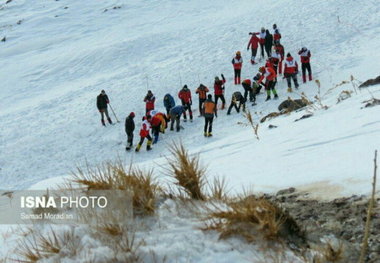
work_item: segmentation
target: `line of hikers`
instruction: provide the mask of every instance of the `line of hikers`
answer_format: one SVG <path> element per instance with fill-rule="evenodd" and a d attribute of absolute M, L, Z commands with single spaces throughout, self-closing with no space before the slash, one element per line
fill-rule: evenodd
<path fill-rule="evenodd" d="M 243 60 L 240 51 L 237 51 L 235 56 L 232 60 L 234 71 L 234 85 L 242 85 L 244 91 L 244 95 L 239 91 L 233 92 L 227 112 L 229 116 L 233 107 L 239 114 L 241 107 L 244 112 L 248 100 L 254 105 L 256 105 L 256 97 L 262 88 L 266 89 L 267 96 L 266 101 L 271 100 L 271 92 L 276 100 L 279 97 L 275 88 L 277 81 L 277 76 L 283 74 L 287 81 L 288 92 L 292 92 L 291 82 L 293 81 L 296 90 L 299 86 L 297 78 L 298 70 L 298 64 L 289 52 L 285 56 L 285 50 L 279 41 L 282 37 L 275 23 L 273 26 L 273 35 L 263 27 L 260 32 L 250 32 L 251 38 L 247 46 L 247 50 L 251 49 L 252 53 L 251 60 L 252 65 L 257 64 L 256 59 L 259 44 L 261 48 L 261 55 L 260 62 L 264 55 L 264 49 L 267 56 L 265 66 L 259 67 L 258 72 L 252 80 L 248 79 L 241 80 L 241 72 L 243 65 Z M 144 98 L 146 115 L 142 118 L 142 122 L 139 134 L 140 140 L 135 149 L 137 153 L 147 138 L 147 151 L 152 149 L 151 145 L 157 143 L 159 138 L 159 133 L 164 133 L 168 126 L 168 122 L 170 122 L 170 130 L 174 131 L 174 125 L 177 132 L 181 130 L 181 117 L 183 114 L 183 121 L 187 122 L 187 112 L 191 123 L 193 119 L 192 100 L 191 91 L 185 84 L 178 94 L 181 104 L 175 106 L 175 100 L 169 93 L 164 96 L 163 103 L 166 110 L 166 114 L 155 110 L 155 106 L 156 98 L 150 89 Z M 214 100 L 212 94 L 206 94 L 211 91 L 201 83 L 194 93 L 198 94 L 199 104 L 199 117 L 203 116 L 205 120 L 204 129 L 204 137 L 212 137 L 212 127 L 214 116 L 217 117 L 218 101 L 221 101 L 221 110 L 225 109 L 226 101 L 224 95 L 226 79 L 222 73 L 220 79 L 217 75 L 214 80 Z M 108 119 L 109 124 L 113 124 L 108 112 L 109 99 L 103 89 L 97 98 L 97 107 L 101 115 L 101 122 L 104 127 L 105 123 L 104 117 Z M 306 83 L 306 70 L 308 73 L 308 80 L 312 80 L 310 61 L 311 53 L 307 48 L 303 47 L 298 53 L 301 59 L 303 83 Z M 135 129 L 135 125 L 134 121 L 135 113 L 131 112 L 125 121 L 125 131 L 128 137 L 126 151 L 131 150 L 133 145 L 133 134 Z M 152 137 L 150 134 L 150 129 L 152 132 Z"/>

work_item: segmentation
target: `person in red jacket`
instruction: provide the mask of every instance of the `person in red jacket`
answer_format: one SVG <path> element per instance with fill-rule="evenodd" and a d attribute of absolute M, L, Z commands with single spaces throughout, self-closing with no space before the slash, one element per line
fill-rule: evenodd
<path fill-rule="evenodd" d="M 248 93 L 249 95 L 249 100 L 250 102 L 254 102 L 255 97 L 254 96 L 252 87 L 251 82 L 251 80 L 249 79 L 245 79 L 244 81 L 243 79 L 242 85 L 244 89 L 244 101 L 247 101 L 248 97 Z"/>
<path fill-rule="evenodd" d="M 284 60 L 285 56 L 285 51 L 283 45 L 281 45 L 279 41 L 275 41 L 275 47 L 276 51 L 278 51 L 281 57 L 280 62 L 279 60 L 278 73 L 281 74 L 282 74 L 282 64 Z"/>
<path fill-rule="evenodd" d="M 251 60 L 251 64 L 256 64 L 255 59 L 257 52 L 259 42 L 259 38 L 256 36 L 260 33 L 251 33 L 250 31 L 249 35 L 253 35 L 252 36 L 247 46 L 247 51 L 248 51 L 250 47 L 252 52 Z"/>
<path fill-rule="evenodd" d="M 152 110 L 154 110 L 155 97 L 150 89 L 149 91 L 148 89 L 148 92 L 144 99 L 144 101 L 146 104 L 146 113 L 147 113 Z"/>
<path fill-rule="evenodd" d="M 152 115 L 151 120 L 150 122 L 152 131 L 153 139 L 153 144 L 156 144 L 158 141 L 159 137 L 159 133 L 165 133 L 165 129 L 167 128 L 166 120 L 167 121 L 166 115 L 164 113 L 151 111 L 149 114 L 151 117 Z"/>
<path fill-rule="evenodd" d="M 215 78 L 214 85 L 215 105 L 217 106 L 218 100 L 220 98 L 222 102 L 222 108 L 221 106 L 222 111 L 225 107 L 225 103 L 224 90 L 225 89 L 224 85 L 226 81 L 224 76 L 225 75 L 221 74 L 222 80 L 218 79 L 220 78 L 216 76 Z"/>
<path fill-rule="evenodd" d="M 301 59 L 303 83 L 306 83 L 306 70 L 308 71 L 309 77 L 309 81 L 313 80 L 312 79 L 312 73 L 310 63 L 311 52 L 305 47 L 304 47 L 297 53 L 299 54 Z"/>
<path fill-rule="evenodd" d="M 285 61 L 284 73 L 284 77 L 286 78 L 288 86 L 288 92 L 292 92 L 291 84 L 291 80 L 292 78 L 296 89 L 298 89 L 299 86 L 297 78 L 298 70 L 298 65 L 296 61 L 293 58 L 289 52 Z"/>
<path fill-rule="evenodd" d="M 258 81 L 258 84 L 262 83 L 263 80 L 266 79 L 265 86 L 267 92 L 267 96 L 266 101 L 270 100 L 271 99 L 270 92 L 271 90 L 274 95 L 274 98 L 277 99 L 278 97 L 277 90 L 276 92 L 275 86 L 277 81 L 276 80 L 276 74 L 273 68 L 269 67 L 261 67 L 260 66 L 259 71 L 261 74 L 261 76 Z"/>
<path fill-rule="evenodd" d="M 234 73 L 235 85 L 240 84 L 241 72 L 243 61 L 242 57 L 241 56 L 241 52 L 237 50 L 236 55 L 232 60 L 233 67 L 234 69 Z"/>
<path fill-rule="evenodd" d="M 183 85 L 185 86 L 179 91 L 178 96 L 181 101 L 183 106 L 189 111 L 190 120 L 192 123 L 193 118 L 191 106 L 192 105 L 191 92 L 188 88 L 187 85 Z M 183 113 L 185 123 L 187 120 L 186 109 Z"/>
<path fill-rule="evenodd" d="M 270 59 L 270 60 L 276 73 L 277 74 L 280 61 L 281 61 L 281 56 L 279 52 L 275 47 L 273 53 L 272 51 L 272 55 Z"/>
<path fill-rule="evenodd" d="M 276 24 L 273 24 L 273 40 L 276 41 L 280 42 L 281 36 L 280 32 Z"/>
<path fill-rule="evenodd" d="M 266 59 L 265 67 L 270 67 L 274 69 L 274 64 L 273 66 L 272 58 L 270 57 L 268 57 L 267 61 Z"/>
<path fill-rule="evenodd" d="M 150 135 L 151 123 L 150 125 L 151 117 L 150 115 L 146 115 L 148 116 L 144 116 L 142 120 L 143 120 L 140 131 L 139 136 L 140 134 L 140 140 L 135 150 L 138 153 L 146 137 L 148 139 L 147 146 L 147 151 L 151 150 L 152 138 Z"/>

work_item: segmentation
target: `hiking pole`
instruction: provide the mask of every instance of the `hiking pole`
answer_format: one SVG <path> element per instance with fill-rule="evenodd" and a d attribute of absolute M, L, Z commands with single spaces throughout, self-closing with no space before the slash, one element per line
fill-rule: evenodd
<path fill-rule="evenodd" d="M 114 115 L 117 122 L 120 123 L 120 122 L 117 117 L 110 103 L 109 105 L 113 113 L 113 115 Z"/>

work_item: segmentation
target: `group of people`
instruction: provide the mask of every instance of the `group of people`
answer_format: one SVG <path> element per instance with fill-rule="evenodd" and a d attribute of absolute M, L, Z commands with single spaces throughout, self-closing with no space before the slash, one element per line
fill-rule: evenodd
<path fill-rule="evenodd" d="M 287 80 L 288 92 L 292 92 L 292 80 L 297 90 L 299 86 L 297 78 L 298 70 L 298 64 L 290 53 L 285 54 L 284 46 L 281 43 L 281 34 L 276 24 L 273 24 L 273 35 L 268 29 L 262 28 L 260 32 L 250 32 L 251 37 L 247 46 L 247 51 L 251 48 L 251 64 L 253 65 L 257 64 L 256 56 L 260 45 L 260 56 L 259 61 L 265 58 L 265 54 L 266 52 L 267 59 L 265 65 L 259 68 L 259 74 L 262 76 L 258 78 L 254 77 L 255 87 L 250 87 L 253 89 L 259 84 L 264 84 L 267 94 L 266 100 L 271 100 L 271 92 L 275 99 L 279 97 L 275 88 L 278 75 L 284 74 L 284 78 Z M 307 73 L 308 75 L 308 80 L 312 81 L 312 75 L 310 63 L 311 53 L 305 46 L 297 53 L 300 55 L 302 72 L 302 77 L 304 84 L 307 80 Z M 232 60 L 234 71 L 234 83 L 236 85 L 241 83 L 241 72 L 243 65 L 243 60 L 240 51 L 237 51 L 235 56 Z"/>
<path fill-rule="evenodd" d="M 267 96 L 266 101 L 271 100 L 271 92 L 276 100 L 278 96 L 276 89 L 277 77 L 283 73 L 283 78 L 287 78 L 288 92 L 292 92 L 292 80 L 297 90 L 299 86 L 297 78 L 298 70 L 298 64 L 290 53 L 285 54 L 285 50 L 280 41 L 282 37 L 276 23 L 273 26 L 273 35 L 268 29 L 262 28 L 260 32 L 250 32 L 251 37 L 247 46 L 247 51 L 251 48 L 251 65 L 257 64 L 256 57 L 259 46 L 261 55 L 259 61 L 265 58 L 264 50 L 267 56 L 267 59 L 264 66 L 259 67 L 258 72 L 252 80 L 248 78 L 241 81 L 241 72 L 243 65 L 243 59 L 240 51 L 237 51 L 235 56 L 232 60 L 234 72 L 234 85 L 242 85 L 244 95 L 239 91 L 233 92 L 230 104 L 227 111 L 227 115 L 230 115 L 233 108 L 239 113 L 241 109 L 245 111 L 247 101 L 253 102 L 252 106 L 256 104 L 256 97 L 262 88 L 266 89 Z M 141 127 L 139 133 L 140 139 L 134 151 L 139 152 L 146 138 L 147 142 L 146 148 L 148 151 L 152 149 L 152 144 L 157 144 L 160 133 L 165 133 L 169 122 L 171 132 L 175 128 L 178 133 L 181 129 L 181 116 L 183 116 L 183 121 L 187 122 L 188 116 L 191 123 L 193 121 L 192 98 L 192 94 L 187 85 L 184 85 L 178 93 L 178 97 L 182 104 L 177 105 L 172 95 L 168 93 L 163 97 L 163 103 L 166 113 L 163 113 L 155 110 L 155 106 L 156 98 L 150 89 L 144 98 L 146 115 L 142 119 Z M 205 121 L 203 132 L 205 137 L 212 137 L 213 117 L 217 117 L 218 101 L 222 101 L 219 109 L 224 110 L 226 102 L 224 94 L 226 79 L 222 73 L 221 77 L 216 76 L 214 80 L 214 101 L 209 88 L 202 84 L 194 91 L 198 96 L 199 116 L 203 116 Z M 104 117 L 106 117 L 109 124 L 113 124 L 108 112 L 109 99 L 103 89 L 97 98 L 97 107 L 101 115 L 101 122 L 104 127 L 106 125 Z M 301 59 L 303 83 L 307 82 L 306 71 L 308 72 L 308 80 L 311 81 L 312 77 L 310 62 L 311 53 L 307 48 L 303 47 L 298 53 Z M 133 145 L 133 136 L 135 128 L 134 118 L 136 113 L 131 112 L 125 120 L 125 131 L 128 137 L 126 151 L 132 150 Z"/>

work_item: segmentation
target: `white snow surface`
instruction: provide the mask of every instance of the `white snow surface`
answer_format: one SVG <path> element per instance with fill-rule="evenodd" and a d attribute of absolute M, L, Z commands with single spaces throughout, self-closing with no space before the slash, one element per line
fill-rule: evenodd
<path fill-rule="evenodd" d="M 351 83 L 329 90 L 352 75 L 361 82 L 380 74 L 380 19 L 380 5 L 375 0 L 353 1 L 335 0 L 321 1 L 315 0 L 279 1 L 173 0 L 127 1 L 117 0 L 89 1 L 45 0 L 37 1 L 15 0 L 8 4 L 4 0 L 0 1 L 0 38 L 6 36 L 7 42 L 0 42 L 0 74 L 2 101 L 0 108 L 0 189 L 41 189 L 57 183 L 78 165 L 87 162 L 92 165 L 117 158 L 154 169 L 159 176 L 168 151 L 167 146 L 180 139 L 191 153 L 199 153 L 202 161 L 209 168 L 208 177 L 224 176 L 232 189 L 237 192 L 250 187 L 257 192 L 274 192 L 282 188 L 293 186 L 301 190 L 310 191 L 322 199 L 354 194 L 366 194 L 370 191 L 374 150 L 380 147 L 380 130 L 379 107 L 361 109 L 363 101 L 380 95 L 380 86 L 354 91 L 352 97 L 337 104 L 337 98 L 342 90 L 354 90 Z M 203 119 L 195 117 L 194 123 L 182 123 L 185 129 L 179 133 L 167 131 L 151 152 L 146 152 L 144 146 L 139 154 L 125 152 L 124 118 L 133 110 L 136 114 L 135 144 L 137 143 L 140 120 L 145 112 L 144 98 L 147 89 L 151 89 L 157 98 L 156 108 L 163 111 L 162 97 L 170 92 L 175 98 L 182 85 L 187 84 L 193 92 L 194 110 L 199 106 L 194 91 L 200 82 L 211 88 L 214 76 L 224 73 L 227 78 L 226 97 L 228 104 L 233 91 L 243 91 L 242 87 L 233 85 L 233 72 L 231 60 L 237 50 L 242 50 L 244 62 L 241 78 L 252 78 L 259 68 L 249 64 L 250 52 L 245 50 L 249 39 L 248 32 L 257 31 L 263 26 L 269 28 L 276 22 L 282 34 L 282 45 L 299 61 L 297 51 L 304 45 L 312 51 L 311 64 L 314 78 L 321 81 L 322 102 L 330 109 L 316 110 L 309 108 L 314 114 L 312 118 L 293 122 L 305 114 L 305 110 L 276 118 L 260 125 L 258 141 L 250 127 L 238 124 L 247 120 L 235 112 L 228 116 L 221 110 L 214 124 L 212 138 L 203 138 Z M 280 78 L 277 89 L 281 99 L 264 102 L 265 94 L 258 95 L 257 106 L 248 106 L 256 121 L 276 109 L 280 102 L 288 97 L 299 98 L 302 91 L 311 99 L 319 92 L 314 81 L 301 85 L 299 91 L 290 94 L 286 92 L 286 82 Z M 102 89 L 106 91 L 121 123 L 103 128 L 96 107 L 96 97 Z M 214 262 L 220 248 L 198 252 L 198 245 L 188 245 L 189 255 L 211 253 L 209 257 L 189 258 L 190 262 Z M 214 236 L 210 238 L 195 232 L 166 252 L 171 254 L 189 239 L 191 244 L 204 237 L 205 243 L 217 242 Z M 7 252 L 8 235 L 4 234 L 0 244 L 0 255 Z M 222 255 L 224 262 L 235 262 L 236 251 Z M 162 246 L 172 241 L 169 234 Z M 277 125 L 277 129 L 268 129 L 268 124 Z M 240 255 L 239 262 L 245 261 L 245 255 Z M 191 220 L 184 220 L 189 227 Z"/>

